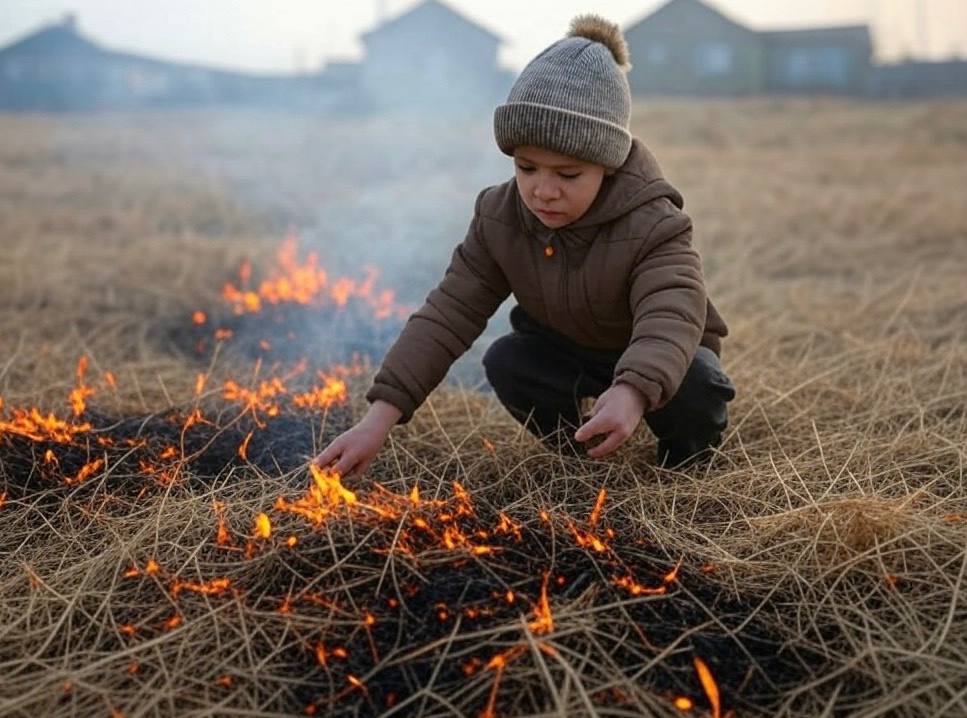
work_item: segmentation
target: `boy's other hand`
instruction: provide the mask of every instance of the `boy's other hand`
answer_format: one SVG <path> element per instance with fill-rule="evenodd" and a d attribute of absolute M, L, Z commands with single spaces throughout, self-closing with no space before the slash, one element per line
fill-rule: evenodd
<path fill-rule="evenodd" d="M 385 441 L 389 431 L 402 414 L 397 408 L 383 401 L 376 401 L 365 416 L 353 427 L 336 438 L 311 462 L 323 468 L 331 466 L 331 470 L 343 477 L 352 476 L 360 476 L 365 472 Z"/>
<path fill-rule="evenodd" d="M 606 438 L 598 445 L 588 450 L 587 455 L 592 458 L 602 458 L 616 449 L 630 437 L 640 422 L 645 408 L 645 399 L 639 391 L 628 384 L 618 383 L 601 394 L 590 411 L 591 418 L 578 428 L 574 437 L 576 441 L 585 442 L 600 434 L 607 434 Z"/>

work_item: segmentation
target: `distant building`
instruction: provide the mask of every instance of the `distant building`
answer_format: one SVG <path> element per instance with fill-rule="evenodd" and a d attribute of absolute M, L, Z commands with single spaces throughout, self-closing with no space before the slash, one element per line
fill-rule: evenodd
<path fill-rule="evenodd" d="M 778 93 L 866 94 L 868 86 L 873 50 L 869 29 L 865 26 L 834 27 L 802 30 L 757 32 L 739 24 L 701 0 L 671 0 L 625 30 L 633 65 L 629 78 L 633 92 L 640 94 L 662 94 L 727 96 Z"/>
<path fill-rule="evenodd" d="M 105 49 L 80 34 L 73 16 L 68 14 L 61 22 L 48 25 L 0 50 L 0 108 L 19 110 L 42 110 L 46 111 L 184 106 L 210 104 L 293 101 L 297 97 L 305 98 L 312 85 L 306 79 L 261 77 L 185 64 L 168 62 Z"/>
<path fill-rule="evenodd" d="M 491 107 L 504 98 L 513 81 L 513 74 L 498 67 L 497 54 L 502 41 L 498 35 L 465 17 L 438 0 L 426 0 L 410 10 L 384 22 L 360 36 L 366 53 L 358 69 L 359 90 L 365 101 L 375 110 L 410 109 L 439 112 L 472 111 Z M 337 70 L 345 75 L 346 67 Z"/>
<path fill-rule="evenodd" d="M 876 66 L 873 71 L 871 81 L 871 93 L 877 97 L 890 98 L 910 98 L 967 96 L 967 60 L 954 59 L 946 61 L 936 62 L 908 61 Z"/>
<path fill-rule="evenodd" d="M 872 66 L 873 44 L 868 26 L 842 26 L 824 28 L 761 32 L 760 36 L 763 43 L 766 70 L 763 90 L 767 93 L 784 94 L 837 94 L 862 95 L 868 91 Z"/>
<path fill-rule="evenodd" d="M 698 0 L 673 0 L 624 30 L 633 66 L 628 76 L 633 94 L 714 95 L 744 95 L 757 93 L 761 89 L 765 69 L 761 42 L 755 33 Z"/>

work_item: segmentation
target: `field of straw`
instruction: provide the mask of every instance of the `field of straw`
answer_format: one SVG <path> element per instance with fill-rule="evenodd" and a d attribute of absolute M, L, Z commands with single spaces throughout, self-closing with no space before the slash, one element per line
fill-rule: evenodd
<path fill-rule="evenodd" d="M 722 362 L 738 388 L 725 438 L 711 462 L 679 471 L 654 468 L 655 442 L 644 427 L 614 455 L 598 461 L 556 456 L 520 430 L 479 380 L 478 353 L 508 326 L 500 313 L 451 382 L 436 390 L 411 423 L 396 428 L 366 477 L 352 481 L 307 469 L 307 460 L 365 411 L 364 391 L 380 357 L 357 354 L 385 344 L 436 280 L 466 226 L 476 189 L 459 183 L 481 167 L 453 148 L 459 136 L 507 176 L 511 165 L 491 147 L 486 124 L 466 128 L 210 113 L 0 118 L 0 716 L 262 715 L 967 716 L 967 203 L 967 105 L 754 100 L 738 102 L 640 102 L 634 125 L 686 198 L 710 293 L 730 327 Z M 308 251 L 317 247 L 333 263 L 327 288 L 300 302 L 278 288 L 321 276 Z M 406 233 L 435 220 L 440 233 L 409 245 Z M 377 264 L 381 273 L 367 286 L 364 264 Z M 289 230 L 302 237 L 299 247 L 283 242 Z M 413 149 L 424 134 L 437 144 Z"/>

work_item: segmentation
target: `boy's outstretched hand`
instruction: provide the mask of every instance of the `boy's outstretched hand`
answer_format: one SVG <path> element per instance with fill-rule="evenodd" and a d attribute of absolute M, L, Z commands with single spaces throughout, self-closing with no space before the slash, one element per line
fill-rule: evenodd
<path fill-rule="evenodd" d="M 576 441 L 585 442 L 600 434 L 609 434 L 600 444 L 588 450 L 587 455 L 592 458 L 600 458 L 608 455 L 628 439 L 640 423 L 645 407 L 645 399 L 638 390 L 625 383 L 617 383 L 599 396 L 590 412 L 591 418 L 578 428 L 574 437 Z"/>
<path fill-rule="evenodd" d="M 328 445 L 320 454 L 313 459 L 312 463 L 324 468 L 333 465 L 331 470 L 341 476 L 363 475 L 383 444 L 390 430 L 397 422 L 403 412 L 387 402 L 377 400 L 373 403 L 365 416 L 355 426 L 341 434 Z"/>

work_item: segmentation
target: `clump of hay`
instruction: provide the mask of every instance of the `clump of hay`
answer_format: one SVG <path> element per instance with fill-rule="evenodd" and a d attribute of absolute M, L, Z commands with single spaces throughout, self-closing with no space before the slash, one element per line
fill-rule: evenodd
<path fill-rule="evenodd" d="M 767 516 L 753 518 L 751 524 L 765 541 L 798 539 L 814 544 L 817 558 L 828 561 L 850 559 L 895 540 L 908 531 L 915 521 L 911 497 L 896 499 L 873 496 L 850 496 L 828 499 Z"/>

